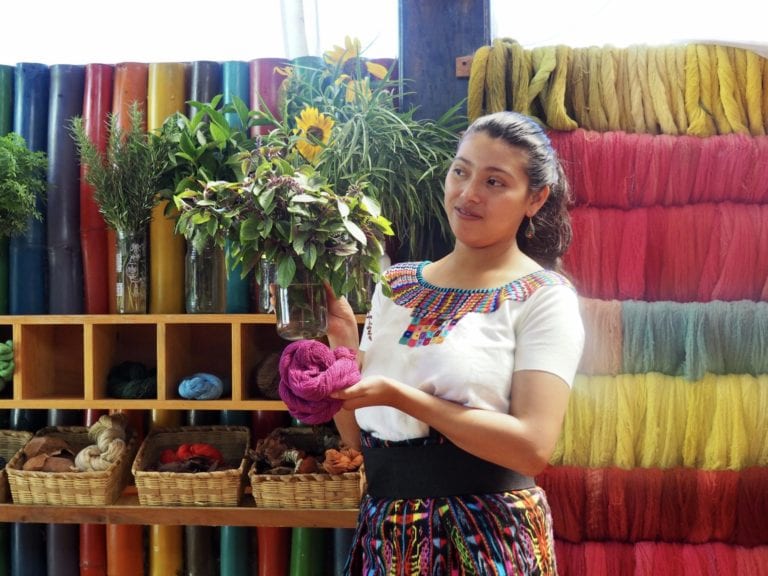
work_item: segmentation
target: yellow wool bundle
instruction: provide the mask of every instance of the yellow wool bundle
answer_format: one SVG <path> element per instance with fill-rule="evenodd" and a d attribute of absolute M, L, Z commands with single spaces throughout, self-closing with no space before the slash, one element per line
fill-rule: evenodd
<path fill-rule="evenodd" d="M 468 119 L 472 121 L 485 114 L 485 98 L 486 80 L 487 64 L 490 52 L 490 46 L 483 46 L 476 50 L 473 56 L 470 70 L 469 87 L 468 91 L 467 108 Z"/>
<path fill-rule="evenodd" d="M 540 117 L 543 122 L 555 130 L 574 130 L 579 127 L 600 132 L 617 131 L 653 134 L 709 136 L 720 134 L 740 134 L 763 135 L 767 132 L 768 100 L 762 95 L 768 91 L 768 67 L 763 56 L 746 49 L 712 44 L 699 44 L 650 46 L 634 45 L 621 50 L 610 46 L 573 49 L 566 46 L 544 46 L 525 51 L 517 41 L 505 38 L 494 40 L 493 45 L 482 47 L 475 52 L 470 73 L 468 111 L 471 120 L 486 112 L 508 109 Z"/>
<path fill-rule="evenodd" d="M 752 51 L 746 51 L 745 56 L 745 82 L 746 104 L 749 132 L 753 135 L 765 135 L 763 104 L 763 100 L 768 107 L 768 98 L 761 98 L 763 91 L 763 71 L 765 64 L 764 59 Z"/>
<path fill-rule="evenodd" d="M 550 463 L 557 465 L 633 468 L 669 468 L 680 466 L 714 470 L 739 470 L 747 467 L 768 465 L 768 436 L 768 376 L 706 374 L 701 380 L 695 381 L 653 373 L 639 375 L 597 376 L 577 376 L 560 438 Z"/>
<path fill-rule="evenodd" d="M 508 56 L 508 52 L 507 43 L 497 39 L 493 43 L 489 52 L 486 70 L 486 75 L 485 112 L 490 113 L 502 111 L 508 109 L 508 100 L 506 96 L 506 80 Z"/>
<path fill-rule="evenodd" d="M 647 49 L 646 71 L 648 76 L 648 93 L 651 105 L 662 134 L 678 134 L 679 130 L 675 122 L 672 112 L 670 86 L 665 59 L 665 49 L 660 47 L 652 47 Z"/>
<path fill-rule="evenodd" d="M 543 105 L 545 116 L 550 127 L 555 130 L 568 131 L 575 130 L 578 126 L 574 119 L 570 117 L 566 108 L 566 92 L 567 80 L 571 51 L 569 47 L 559 44 L 555 49 L 555 57 L 556 65 L 552 73 L 547 87 L 542 95 L 544 101 Z"/>
<path fill-rule="evenodd" d="M 528 97 L 530 80 L 533 74 L 532 71 L 531 52 L 524 49 L 518 42 L 510 41 L 509 44 L 510 49 L 509 78 L 508 91 L 511 96 L 511 109 L 526 114 L 530 114 L 530 109 L 528 101 Z"/>

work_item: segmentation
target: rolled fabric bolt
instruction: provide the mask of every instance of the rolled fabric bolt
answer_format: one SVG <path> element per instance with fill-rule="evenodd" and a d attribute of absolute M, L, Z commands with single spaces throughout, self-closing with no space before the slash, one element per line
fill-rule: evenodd
<path fill-rule="evenodd" d="M 215 375 L 204 373 L 196 373 L 189 377 L 182 380 L 179 385 L 179 393 L 182 397 L 190 399 L 207 400 L 217 399 L 223 394 L 223 381 Z"/>
<path fill-rule="evenodd" d="M 306 424 L 318 424 L 329 421 L 342 405 L 342 401 L 329 397 L 332 393 L 350 386 L 361 380 L 355 352 L 349 348 L 341 347 L 332 350 L 324 343 L 314 340 L 298 340 L 288 345 L 282 352 L 279 365 L 280 376 L 279 395 L 286 404 L 291 415 Z"/>

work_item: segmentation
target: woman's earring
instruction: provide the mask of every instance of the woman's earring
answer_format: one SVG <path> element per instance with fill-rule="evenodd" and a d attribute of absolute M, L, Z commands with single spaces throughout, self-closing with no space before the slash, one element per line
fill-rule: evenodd
<path fill-rule="evenodd" d="M 535 234 L 535 226 L 534 226 L 532 217 L 528 217 L 528 223 L 524 233 L 525 237 L 530 240 L 534 238 Z"/>

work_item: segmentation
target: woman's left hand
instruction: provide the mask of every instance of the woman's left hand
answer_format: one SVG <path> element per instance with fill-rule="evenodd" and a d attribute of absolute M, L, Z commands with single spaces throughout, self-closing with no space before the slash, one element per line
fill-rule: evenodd
<path fill-rule="evenodd" d="M 396 407 L 402 386 L 399 382 L 378 376 L 370 376 L 362 379 L 356 384 L 334 393 L 332 397 L 343 401 L 343 408 L 349 410 L 371 406 L 391 406 Z"/>

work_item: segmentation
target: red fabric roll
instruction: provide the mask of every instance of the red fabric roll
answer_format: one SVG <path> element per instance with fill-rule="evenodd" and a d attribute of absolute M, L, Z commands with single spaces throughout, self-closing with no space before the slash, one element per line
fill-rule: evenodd
<path fill-rule="evenodd" d="M 81 165 L 80 190 L 80 230 L 81 240 L 85 313 L 90 314 L 104 314 L 109 313 L 108 252 L 107 226 L 93 197 L 93 188 L 85 181 L 86 167 Z M 85 68 L 85 82 L 83 104 L 83 126 L 90 139 L 102 153 L 106 150 L 108 138 L 108 116 L 112 108 L 113 77 L 114 67 L 106 64 L 88 64 Z"/>
<path fill-rule="evenodd" d="M 280 96 L 280 86 L 286 77 L 275 70 L 279 68 L 283 68 L 289 64 L 288 59 L 278 58 L 259 58 L 249 61 L 251 83 L 250 108 L 254 110 L 260 110 L 264 105 L 277 119 L 281 119 L 281 112 L 279 104 Z M 268 133 L 272 126 L 258 126 L 253 129 L 253 136 Z"/>

